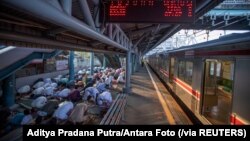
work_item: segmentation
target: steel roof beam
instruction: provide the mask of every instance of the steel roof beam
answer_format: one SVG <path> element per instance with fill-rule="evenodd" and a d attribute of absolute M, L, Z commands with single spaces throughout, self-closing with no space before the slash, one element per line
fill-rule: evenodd
<path fill-rule="evenodd" d="M 146 32 L 149 32 L 154 30 L 158 28 L 159 27 L 158 31 L 159 30 L 161 30 L 161 29 L 170 27 L 172 25 L 166 24 L 168 25 L 162 25 L 161 23 L 160 27 L 157 25 L 143 28 L 133 31 L 131 31 L 131 33 L 134 37 L 134 35 L 143 34 Z"/>
<path fill-rule="evenodd" d="M 149 35 L 147 34 L 143 34 L 145 35 L 141 36 L 139 40 L 138 39 L 134 45 L 135 46 L 136 46 L 147 36 Z"/>
<path fill-rule="evenodd" d="M 222 9 L 214 9 L 210 11 L 206 14 L 203 16 L 209 16 L 214 15 L 218 17 L 224 17 L 225 15 L 236 16 L 246 16 L 250 15 L 250 10 L 230 10 L 226 9 L 228 10 Z"/>
<path fill-rule="evenodd" d="M 79 1 L 83 16 L 84 20 L 85 23 L 89 25 L 92 29 L 96 31 L 96 29 L 94 21 L 90 11 L 89 6 L 87 0 L 81 0 Z"/>
<path fill-rule="evenodd" d="M 60 0 L 61 5 L 63 10 L 64 10 L 64 12 L 70 16 L 71 16 L 72 10 L 72 0 Z M 67 29 L 63 28 L 55 28 L 57 29 L 53 29 L 47 32 L 48 36 L 49 35 L 55 36 L 54 35 L 68 31 Z"/>
<path fill-rule="evenodd" d="M 61 11 L 63 11 L 63 10 L 58 0 L 44 0 L 46 1 L 51 5 L 57 9 Z"/>
<path fill-rule="evenodd" d="M 195 9 L 195 13 L 199 12 L 200 11 L 205 7 L 207 6 L 205 5 L 207 5 L 211 2 L 213 1 L 211 0 L 205 0 L 204 2 L 200 2 L 202 3 L 196 6 L 198 7 Z"/>
<path fill-rule="evenodd" d="M 2 31 L 0 33 L 0 39 L 3 39 L 13 41 L 27 42 L 31 43 L 44 45 L 55 46 L 55 49 L 62 48 L 66 50 L 79 50 L 92 52 L 109 53 L 113 53 L 116 51 L 108 51 L 103 49 L 91 48 L 87 46 L 81 45 L 65 42 L 52 40 L 44 38 L 37 37 L 26 35 L 25 35 L 14 33 Z"/>
<path fill-rule="evenodd" d="M 165 33 L 165 35 L 161 37 L 162 38 L 158 40 L 156 44 L 152 47 L 150 48 L 154 48 L 167 39 L 173 34 L 177 31 L 178 31 L 181 26 L 182 25 L 178 25 L 174 26 L 169 32 L 168 30 L 166 35 Z"/>
<path fill-rule="evenodd" d="M 123 50 L 127 51 L 128 49 L 120 44 L 117 43 L 105 36 L 91 29 L 85 24 L 79 20 L 73 17 L 68 15 L 61 11 L 53 7 L 53 6 L 42 0 L 31 0 L 33 1 L 27 0 L 21 0 L 23 1 L 17 0 L 2 0 L 6 3 L 10 5 L 23 10 L 30 14 L 38 17 L 39 18 L 54 24 L 58 25 L 75 32 L 80 34 L 84 36 L 86 36 L 104 43 L 117 48 Z"/>
<path fill-rule="evenodd" d="M 64 12 L 70 16 L 71 16 L 72 12 L 72 0 L 60 0 L 61 6 L 62 4 L 62 10 L 63 8 Z"/>

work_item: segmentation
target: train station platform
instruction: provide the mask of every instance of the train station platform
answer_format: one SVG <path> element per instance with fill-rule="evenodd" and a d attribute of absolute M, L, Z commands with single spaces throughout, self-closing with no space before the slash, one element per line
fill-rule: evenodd
<path fill-rule="evenodd" d="M 192 124 L 192 123 L 184 112 L 181 108 L 173 98 L 162 83 L 157 77 L 150 69 L 147 65 L 139 68 L 138 71 L 134 73 L 131 77 L 131 83 L 132 91 L 128 98 L 127 104 L 124 115 L 125 115 L 124 119 L 121 124 L 143 125 L 168 124 L 172 125 L 179 124 Z"/>

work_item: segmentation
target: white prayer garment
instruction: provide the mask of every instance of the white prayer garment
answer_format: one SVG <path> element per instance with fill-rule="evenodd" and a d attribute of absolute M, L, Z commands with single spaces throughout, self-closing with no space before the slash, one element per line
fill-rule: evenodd
<path fill-rule="evenodd" d="M 32 123 L 33 119 L 32 115 L 28 114 L 30 115 L 25 115 L 23 119 L 22 120 L 21 125 L 27 125 Z"/>
<path fill-rule="evenodd" d="M 31 107 L 41 108 L 46 105 L 47 101 L 47 98 L 43 96 L 41 96 L 32 101 L 31 105 L 33 106 Z"/>
<path fill-rule="evenodd" d="M 71 91 L 70 89 L 66 88 L 64 89 L 57 94 L 58 97 L 64 97 L 64 98 L 68 96 Z"/>
<path fill-rule="evenodd" d="M 101 106 L 106 103 L 108 106 L 111 105 L 112 101 L 112 96 L 110 92 L 108 91 L 106 91 L 102 93 L 98 96 L 97 101 L 98 105 Z"/>
<path fill-rule="evenodd" d="M 38 82 L 32 87 L 36 89 L 40 87 L 43 87 L 45 83 L 42 81 L 40 81 Z"/>
<path fill-rule="evenodd" d="M 44 88 L 42 87 L 40 87 L 36 89 L 32 92 L 34 95 L 40 95 L 44 93 Z"/>
<path fill-rule="evenodd" d="M 18 93 L 21 94 L 28 93 L 31 89 L 29 85 L 26 85 L 22 87 L 17 90 Z"/>
<path fill-rule="evenodd" d="M 85 89 L 85 92 L 83 98 L 85 100 L 87 100 L 88 96 L 90 96 L 94 98 L 95 100 L 97 95 L 98 95 L 99 91 L 98 92 L 97 88 L 93 87 L 89 87 Z"/>
<path fill-rule="evenodd" d="M 66 120 L 68 117 L 68 113 L 72 108 L 73 110 L 73 106 L 74 107 L 72 102 L 66 101 L 60 104 L 59 105 L 59 106 L 56 110 L 53 115 L 53 117 L 55 117 L 62 120 Z"/>

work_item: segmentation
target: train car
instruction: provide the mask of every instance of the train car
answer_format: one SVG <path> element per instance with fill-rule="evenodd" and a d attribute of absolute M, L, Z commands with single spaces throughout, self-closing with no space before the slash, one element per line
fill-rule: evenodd
<path fill-rule="evenodd" d="M 218 39 L 190 46 L 188 46 L 158 54 L 151 55 L 147 59 L 150 66 L 159 76 L 167 86 L 185 105 L 203 124 L 220 124 L 243 125 L 250 124 L 250 101 L 250 33 L 243 33 L 241 34 L 234 34 L 225 36 Z"/>

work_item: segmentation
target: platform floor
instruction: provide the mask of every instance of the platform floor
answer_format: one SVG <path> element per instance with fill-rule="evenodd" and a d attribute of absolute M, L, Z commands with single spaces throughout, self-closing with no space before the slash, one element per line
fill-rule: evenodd
<path fill-rule="evenodd" d="M 134 73 L 131 77 L 131 83 L 132 91 L 128 98 L 127 104 L 124 115 L 124 120 L 120 123 L 127 125 L 131 124 L 136 125 L 144 125 L 165 124 L 169 124 L 173 125 L 178 124 L 192 124 L 192 123 L 183 111 L 164 86 L 154 73 L 150 69 L 149 67 L 145 66 L 144 67 L 140 67 L 138 71 Z"/>

